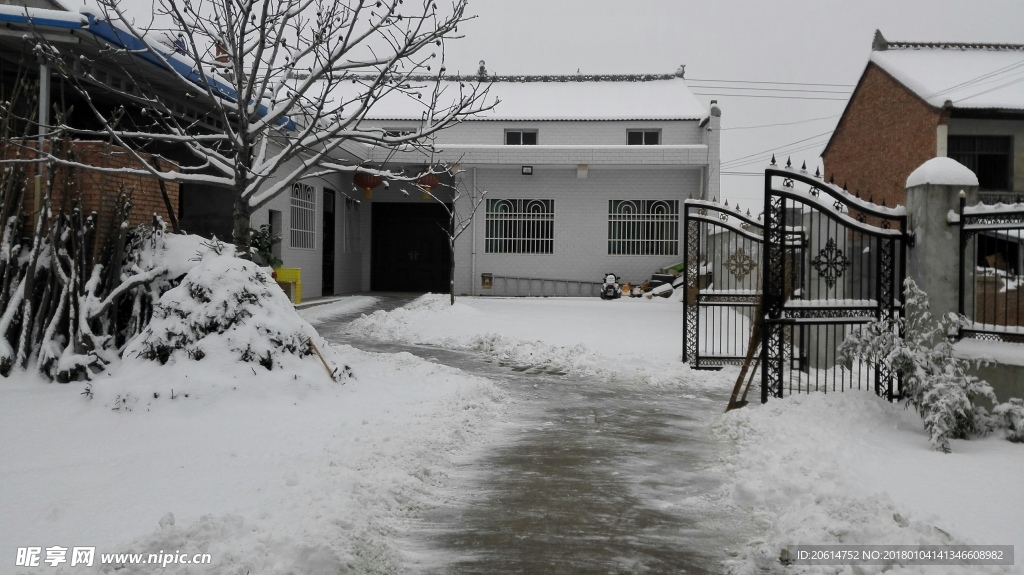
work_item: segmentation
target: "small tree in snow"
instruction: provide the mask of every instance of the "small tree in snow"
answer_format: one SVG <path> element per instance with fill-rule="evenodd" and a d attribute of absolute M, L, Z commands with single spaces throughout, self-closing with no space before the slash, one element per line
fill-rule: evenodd
<path fill-rule="evenodd" d="M 964 439 L 989 432 L 995 427 L 1011 427 L 1024 417 L 1024 408 L 1014 403 L 997 406 L 996 412 L 1002 419 L 991 416 L 985 408 L 975 404 L 975 400 L 985 398 L 995 405 L 997 401 L 990 384 L 967 373 L 972 363 L 956 357 L 949 337 L 966 318 L 951 313 L 937 319 L 930 314 L 927 294 L 920 290 L 911 278 L 905 280 L 906 318 L 887 318 L 867 325 L 853 332 L 839 347 L 840 357 L 846 360 L 863 359 L 879 364 L 901 378 L 902 398 L 922 416 L 933 449 L 949 453 L 951 439 Z"/>
<path fill-rule="evenodd" d="M 97 62 L 87 61 L 75 45 L 48 44 L 42 35 L 37 50 L 81 95 L 101 128 L 91 130 L 73 126 L 53 126 L 77 138 L 106 138 L 134 153 L 139 167 L 110 170 L 150 175 L 182 183 L 197 183 L 226 189 L 234 198 L 234 241 L 240 255 L 249 253 L 250 214 L 301 179 L 357 170 L 356 163 L 339 161 L 343 145 L 362 144 L 399 150 L 422 149 L 429 153 L 430 135 L 488 107 L 484 100 L 488 88 L 479 84 L 423 81 L 423 73 L 443 77 L 445 42 L 457 37 L 458 25 L 467 20 L 465 0 L 438 7 L 437 0 L 156 0 L 153 20 L 142 25 L 127 14 L 119 0 L 98 0 L 100 17 L 126 29 L 143 44 L 126 48 L 104 44 Z M 410 132 L 395 136 L 364 122 L 376 105 L 384 99 L 406 99 L 421 107 L 420 124 Z M 112 111 L 97 105 L 90 95 L 102 81 L 97 71 L 113 65 L 135 82 L 113 90 L 121 102 L 131 102 Z M 175 167 L 146 161 L 138 151 L 145 149 L 158 153 L 170 146 L 184 148 L 192 159 Z M 154 63 L 164 69 L 162 80 L 173 86 L 151 84 Z M 412 179 L 405 175 L 362 166 L 366 170 L 391 179 Z"/>
<path fill-rule="evenodd" d="M 439 187 L 425 187 L 419 182 L 415 185 L 426 195 L 441 205 L 446 211 L 448 218 L 447 228 L 441 228 L 447 237 L 450 257 L 449 268 L 449 286 L 450 304 L 455 305 L 455 271 L 456 267 L 455 246 L 458 239 L 471 225 L 480 207 L 484 202 L 487 192 L 466 185 L 446 184 Z M 445 171 L 453 178 L 462 171 L 449 168 Z"/>

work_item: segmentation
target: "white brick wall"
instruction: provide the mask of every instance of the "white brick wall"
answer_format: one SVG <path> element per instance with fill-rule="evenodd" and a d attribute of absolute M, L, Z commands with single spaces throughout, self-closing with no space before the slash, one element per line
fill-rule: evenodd
<path fill-rule="evenodd" d="M 346 176 L 335 175 L 304 181 L 316 188 L 316 249 L 292 248 L 290 239 L 291 219 L 290 197 L 291 189 L 286 190 L 252 215 L 251 224 L 254 229 L 269 222 L 269 210 L 281 211 L 282 217 L 282 228 L 281 257 L 284 267 L 301 269 L 304 299 L 322 296 L 323 190 L 326 186 L 336 191 L 335 216 L 335 293 L 340 294 L 362 291 L 360 268 L 362 253 L 344 251 L 345 217 L 345 194 L 358 198 L 352 191 L 351 179 Z M 289 164 L 283 171 L 291 169 Z"/>
<path fill-rule="evenodd" d="M 704 143 L 697 120 L 661 121 L 548 121 L 542 122 L 520 121 L 495 121 L 467 120 L 439 132 L 436 137 L 436 143 L 442 144 L 505 145 L 505 129 L 538 131 L 538 145 L 568 145 L 579 144 L 602 145 L 627 145 L 627 130 L 638 129 L 658 129 L 662 130 L 661 145 L 684 145 Z M 366 123 L 382 129 L 413 129 L 418 125 L 414 122 L 377 120 Z"/>
<path fill-rule="evenodd" d="M 477 169 L 477 187 L 488 192 L 488 198 L 530 198 L 555 200 L 554 253 L 550 255 L 487 254 L 484 247 L 485 215 L 481 209 L 473 231 L 460 238 L 456 251 L 456 293 L 479 293 L 480 274 L 591 281 L 598 281 L 606 272 L 612 272 L 629 281 L 644 281 L 657 269 L 680 261 L 682 257 L 682 234 L 677 256 L 611 256 L 607 254 L 608 201 L 615 199 L 675 199 L 681 201 L 699 192 L 700 169 L 620 170 L 609 169 L 591 170 L 586 179 L 577 179 L 575 169 L 538 169 L 533 176 L 522 176 L 518 170 L 502 169 Z M 471 237 L 475 237 L 476 249 L 475 274 L 472 269 Z M 473 173 L 463 174 L 467 185 L 471 185 Z"/>
<path fill-rule="evenodd" d="M 555 230 L 554 255 L 485 254 L 484 247 L 484 209 L 479 210 L 475 226 L 458 240 L 456 257 L 456 293 L 479 293 L 480 273 L 488 272 L 500 275 L 588 281 L 599 281 L 606 272 L 613 272 L 630 281 L 642 281 L 659 268 L 682 260 L 681 240 L 677 256 L 608 256 L 607 251 L 608 200 L 617 199 L 683 199 L 701 196 L 702 181 L 709 198 L 720 194 L 718 118 L 699 128 L 697 121 L 657 122 L 464 122 L 442 133 L 438 141 L 468 145 L 495 145 L 495 149 L 474 148 L 478 188 L 488 190 L 490 198 L 534 198 L 555 200 Z M 325 185 L 338 191 L 336 207 L 335 294 L 370 290 L 373 202 L 423 202 L 416 192 L 401 197 L 394 185 L 391 190 L 377 189 L 373 201 L 364 200 L 362 190 L 354 190 L 350 175 L 337 175 L 312 181 L 317 190 L 317 250 L 304 250 L 290 247 L 290 189 L 253 215 L 254 228 L 269 221 L 269 208 L 282 212 L 282 257 L 285 267 L 301 267 L 305 299 L 322 295 L 322 190 Z M 360 200 L 358 221 L 361 237 L 358 251 L 345 251 L 345 196 Z M 625 147 L 626 129 L 662 128 L 662 146 Z M 538 129 L 540 146 L 502 147 L 505 128 Z M 536 165 L 534 176 L 521 176 L 519 162 Z M 589 165 L 588 178 L 577 178 L 576 163 Z M 409 123 L 383 122 L 381 128 L 400 128 Z M 464 185 L 470 185 L 472 172 L 463 173 Z M 579 146 L 575 148 L 551 149 L 546 146 Z M 472 253 L 473 241 L 476 246 L 475 270 Z"/>

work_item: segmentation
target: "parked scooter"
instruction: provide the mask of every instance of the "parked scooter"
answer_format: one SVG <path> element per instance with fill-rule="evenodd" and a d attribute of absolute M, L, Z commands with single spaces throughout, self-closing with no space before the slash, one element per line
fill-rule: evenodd
<path fill-rule="evenodd" d="M 616 299 L 621 297 L 620 287 L 618 283 L 619 278 L 614 273 L 609 273 L 605 276 L 600 295 L 601 299 Z"/>

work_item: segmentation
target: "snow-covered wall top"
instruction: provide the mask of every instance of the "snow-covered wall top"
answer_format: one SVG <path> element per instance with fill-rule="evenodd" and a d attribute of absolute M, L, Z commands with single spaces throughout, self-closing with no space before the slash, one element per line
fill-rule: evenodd
<path fill-rule="evenodd" d="M 871 60 L 931 105 L 940 108 L 947 100 L 952 102 L 954 108 L 1024 110 L 1024 82 L 1020 82 L 1021 65 L 1024 60 L 1024 46 L 920 45 L 893 46 L 891 42 L 889 49 L 871 52 Z"/>
<path fill-rule="evenodd" d="M 682 78 L 640 80 L 646 77 L 626 77 L 604 80 L 578 81 L 573 76 L 566 76 L 562 81 L 553 76 L 551 81 L 508 81 L 504 78 L 491 82 L 488 101 L 500 100 L 496 107 L 474 119 L 498 121 L 562 120 L 699 120 L 709 116 L 708 109 L 699 102 Z M 368 119 L 388 120 L 419 119 L 430 99 L 427 91 L 421 99 L 403 94 L 394 93 L 376 103 Z M 460 82 L 444 81 L 442 85 L 443 92 L 441 102 L 446 103 L 445 97 L 458 98 Z"/>
<path fill-rule="evenodd" d="M 977 177 L 972 171 L 955 160 L 947 157 L 937 157 L 927 161 L 910 174 L 906 183 L 906 187 L 910 187 L 929 184 L 938 185 L 963 186 L 978 186 L 979 182 Z"/>

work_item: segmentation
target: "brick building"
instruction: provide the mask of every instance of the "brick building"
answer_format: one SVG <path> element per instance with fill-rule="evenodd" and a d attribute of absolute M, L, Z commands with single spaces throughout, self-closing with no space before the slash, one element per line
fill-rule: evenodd
<path fill-rule="evenodd" d="M 1012 201 L 1024 193 L 1024 83 L 1019 80 L 1024 67 L 1024 45 L 891 42 L 876 32 L 869 61 L 822 155 L 826 177 L 877 203 L 891 206 L 903 203 L 906 179 L 912 171 L 930 158 L 950 156 L 974 171 L 979 177 L 983 201 Z"/>
<path fill-rule="evenodd" d="M 18 5 L 0 1 L 0 22 L 8 34 L 0 35 L 0 98 L 9 106 L 3 127 L 7 136 L 0 143 L 0 158 L 17 161 L 4 166 L 24 188 L 22 207 L 27 215 L 37 215 L 45 196 L 46 178 L 36 177 L 41 164 L 34 163 L 40 143 L 35 137 L 37 119 L 59 114 L 62 124 L 82 129 L 95 129 L 99 127 L 84 101 L 49 67 L 40 63 L 34 53 L 35 44 L 29 33 L 34 28 L 54 43 L 77 47 L 82 56 L 94 57 L 98 48 L 96 43 L 85 42 L 77 33 L 91 31 L 90 24 L 81 14 L 70 12 L 53 0 L 36 0 Z M 130 204 L 129 225 L 149 224 L 155 215 L 169 221 L 179 208 L 179 184 L 172 182 L 161 183 L 158 179 L 144 174 L 145 168 L 140 161 L 154 163 L 154 154 L 138 152 L 138 157 L 122 147 L 103 141 L 70 138 L 63 141 L 61 150 L 53 154 L 71 162 L 52 173 L 51 206 L 54 214 L 79 209 L 85 216 L 96 214 L 93 250 L 99 250 L 115 225 L 122 192 Z M 122 85 L 131 80 L 112 72 L 91 79 L 96 91 L 89 94 L 99 108 L 107 110 L 123 105 L 97 78 L 105 78 L 111 85 Z M 164 169 L 177 165 L 167 159 L 169 150 L 159 150 Z"/>
<path fill-rule="evenodd" d="M 126 201 L 129 226 L 134 226 L 151 223 L 155 215 L 166 221 L 176 212 L 179 204 L 179 185 L 174 182 L 160 182 L 157 178 L 134 174 L 115 174 L 89 169 L 93 167 L 107 170 L 123 168 L 140 169 L 141 165 L 135 157 L 119 146 L 93 141 L 70 141 L 60 155 L 80 164 L 84 167 L 58 167 L 52 175 L 50 206 L 54 216 L 61 213 L 68 214 L 74 209 L 79 209 L 84 216 L 93 216 L 96 233 L 93 249 L 100 250 L 113 229 L 119 225 L 119 211 L 126 208 L 118 204 L 122 194 Z M 24 190 L 22 205 L 24 213 L 35 216 L 43 204 L 46 191 L 46 179 L 38 177 L 38 163 L 17 163 L 11 165 L 11 172 Z M 25 141 L 8 140 L 0 144 L 0 157 L 7 159 L 30 159 L 36 155 L 37 144 L 35 140 Z M 153 162 L 151 154 L 139 153 L 145 161 Z"/>

